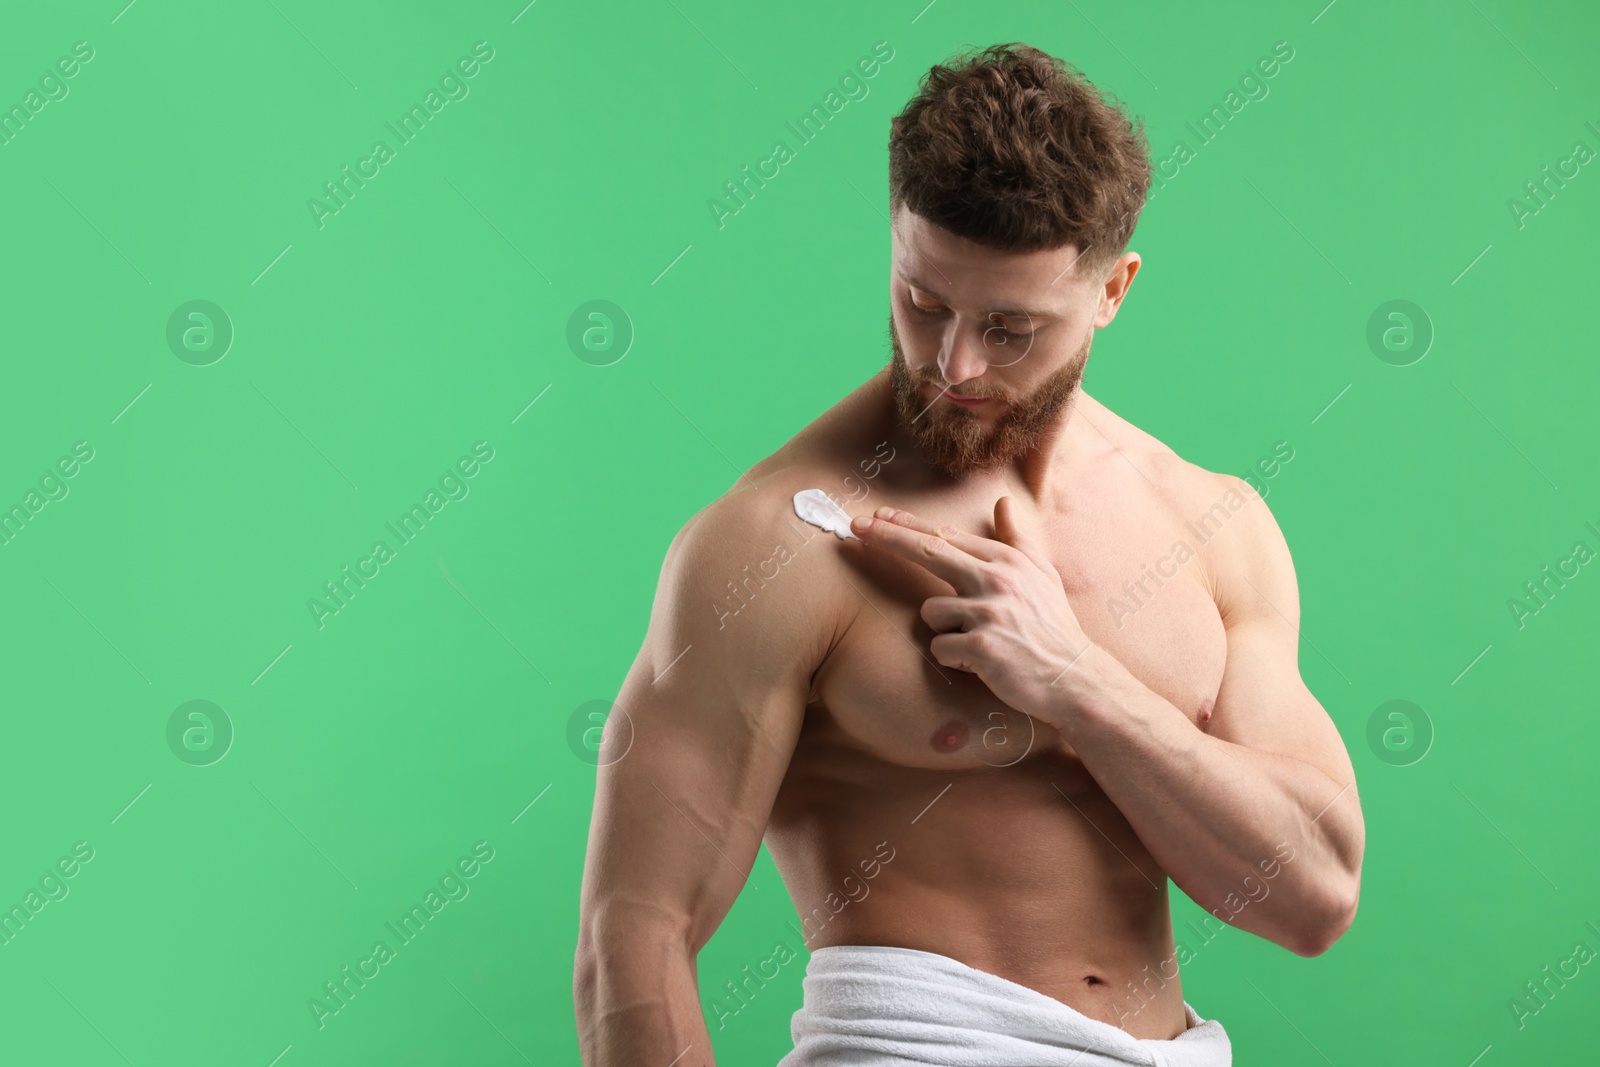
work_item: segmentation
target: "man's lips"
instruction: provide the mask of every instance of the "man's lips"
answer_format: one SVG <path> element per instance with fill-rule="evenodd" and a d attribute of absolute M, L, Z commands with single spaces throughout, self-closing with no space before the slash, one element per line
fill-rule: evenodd
<path fill-rule="evenodd" d="M 929 400 L 929 406 L 938 402 L 941 398 L 957 406 L 972 409 L 980 408 L 986 405 L 1000 402 L 997 398 L 989 397 L 967 397 L 956 393 L 936 383 L 924 383 L 924 388 L 932 392 L 932 396 Z"/>

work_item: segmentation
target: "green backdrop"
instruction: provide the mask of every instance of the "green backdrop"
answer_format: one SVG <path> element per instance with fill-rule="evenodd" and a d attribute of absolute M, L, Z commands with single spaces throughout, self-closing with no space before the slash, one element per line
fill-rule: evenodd
<path fill-rule="evenodd" d="M 1295 555 L 1304 603 L 1302 670 L 1353 752 L 1370 835 L 1356 925 L 1326 956 L 1307 960 L 1232 928 L 1202 947 L 1183 975 L 1190 1002 L 1228 1026 L 1240 1064 L 1493 1065 L 1569 1062 L 1589 1047 L 1600 993 L 1595 701 L 1600 487 L 1593 461 L 1595 239 L 1600 221 L 1598 15 L 1574 2 L 1527 8 L 1501 0 L 1231 6 L 820 2 L 774 9 L 709 0 L 423 4 L 72 2 L 7 8 L 0 20 L 0 188 L 6 203 L 0 589 L 4 604 L 3 1061 L 86 1064 L 574 1064 L 571 986 L 578 888 L 595 776 L 589 703 L 612 698 L 641 641 L 664 549 L 683 521 L 885 360 L 887 127 L 927 67 L 965 47 L 1021 39 L 1069 59 L 1144 117 L 1161 178 L 1133 242 L 1145 265 L 1116 325 L 1100 336 L 1086 385 L 1109 406 L 1206 468 L 1245 474 L 1276 449 L 1293 453 L 1263 484 Z M 792 910 L 767 855 L 698 965 L 704 1001 L 791 931 Z M 714 1034 L 720 1063 L 770 1064 L 786 1051 L 804 964 L 797 960 Z M 724 189 L 782 142 L 789 158 L 741 203 Z M 806 141 L 789 127 L 819 104 L 829 120 Z M 1200 910 L 1174 890 L 1179 931 Z M 846 79 L 878 47 L 874 76 Z"/>

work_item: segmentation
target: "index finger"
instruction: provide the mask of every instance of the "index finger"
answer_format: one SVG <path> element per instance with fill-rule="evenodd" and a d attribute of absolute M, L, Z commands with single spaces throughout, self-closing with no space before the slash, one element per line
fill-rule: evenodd
<path fill-rule="evenodd" d="M 905 527 L 944 539 L 969 554 L 985 562 L 997 562 L 1004 558 L 1006 553 L 1013 551 L 1011 547 L 1003 542 L 963 531 L 949 525 L 922 518 L 903 509 L 886 506 L 881 507 L 874 513 L 875 517 L 886 519 L 898 526 Z"/>
<path fill-rule="evenodd" d="M 865 544 L 878 546 L 922 567 L 949 583 L 961 596 L 981 592 L 980 570 L 984 562 L 947 539 L 873 516 L 861 515 L 852 518 L 851 529 Z"/>

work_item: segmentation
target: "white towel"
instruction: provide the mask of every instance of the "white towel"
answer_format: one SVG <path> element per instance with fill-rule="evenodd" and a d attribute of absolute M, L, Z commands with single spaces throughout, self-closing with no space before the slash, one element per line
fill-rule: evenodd
<path fill-rule="evenodd" d="M 777 1067 L 1129 1067 L 1232 1067 L 1231 1044 L 1221 1024 L 1201 1019 L 1186 1001 L 1184 1006 L 1189 1028 L 1173 1040 L 1137 1039 L 1118 1027 L 1090 1018 L 1050 996 L 940 954 L 890 946 L 840 945 L 813 949 L 803 980 L 803 1006 L 792 1017 L 791 1034 L 795 1047 Z"/>

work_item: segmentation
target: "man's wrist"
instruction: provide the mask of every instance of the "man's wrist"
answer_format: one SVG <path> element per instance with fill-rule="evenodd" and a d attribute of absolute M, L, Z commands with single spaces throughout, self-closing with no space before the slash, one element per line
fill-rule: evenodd
<path fill-rule="evenodd" d="M 1048 689 L 1048 703 L 1039 717 L 1057 729 L 1067 743 L 1075 748 L 1081 735 L 1109 717 L 1110 709 L 1117 699 L 1116 693 L 1123 688 L 1116 672 L 1127 675 L 1126 669 L 1100 645 L 1090 640 L 1057 676 Z"/>
<path fill-rule="evenodd" d="M 1114 747 L 1139 747 L 1153 743 L 1164 749 L 1195 739 L 1195 731 L 1176 729 L 1185 721 L 1181 711 L 1138 679 L 1107 649 L 1091 642 L 1051 689 L 1056 696 L 1043 719 L 1056 728 L 1065 742 L 1080 754 L 1097 751 L 1109 743 Z"/>

